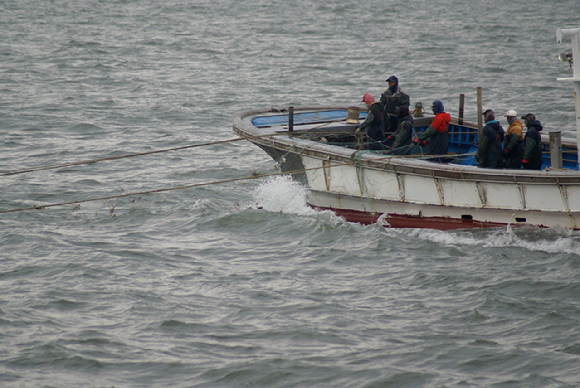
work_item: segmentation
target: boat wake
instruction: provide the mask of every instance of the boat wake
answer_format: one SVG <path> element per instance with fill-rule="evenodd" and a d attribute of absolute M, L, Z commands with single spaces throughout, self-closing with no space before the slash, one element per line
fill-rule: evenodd
<path fill-rule="evenodd" d="M 427 229 L 414 229 L 409 232 L 413 237 L 448 246 L 480 246 L 486 248 L 521 248 L 529 251 L 533 251 L 549 253 L 557 253 L 574 254 L 580 256 L 580 233 L 562 228 L 531 228 L 533 227 L 513 228 L 508 226 L 505 228 L 498 228 L 494 230 L 481 230 L 475 231 L 471 230 L 457 231 L 443 231 Z"/>

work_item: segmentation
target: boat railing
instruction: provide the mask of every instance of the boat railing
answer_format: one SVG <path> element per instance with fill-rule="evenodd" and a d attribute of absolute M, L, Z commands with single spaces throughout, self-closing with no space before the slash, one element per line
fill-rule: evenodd
<path fill-rule="evenodd" d="M 345 125 L 348 109 L 327 107 L 329 109 L 319 110 L 309 108 L 313 110 L 301 110 L 298 114 L 294 113 L 294 124 L 304 128 L 295 131 L 293 135 L 311 140 L 353 149 L 361 149 L 361 142 L 354 134 L 357 124 Z M 460 123 L 459 118 L 452 117 L 449 129 L 449 154 L 455 157 L 454 163 L 465 165 L 477 165 L 476 157 L 478 141 L 478 132 L 477 125 L 464 120 Z M 288 112 L 281 110 L 274 110 L 261 115 L 257 115 L 252 118 L 252 124 L 260 128 L 280 126 L 283 130 L 284 125 L 288 120 Z M 576 142 L 569 139 L 562 139 L 562 169 L 578 170 L 578 154 Z M 422 134 L 432 121 L 435 115 L 425 114 L 424 116 L 415 118 L 414 125 L 414 135 Z M 551 167 L 550 144 L 545 133 L 542 140 L 542 147 L 543 169 Z M 363 120 L 366 116 L 366 109 L 362 108 L 360 112 L 359 120 Z M 370 152 L 385 153 L 385 151 L 368 151 Z"/>

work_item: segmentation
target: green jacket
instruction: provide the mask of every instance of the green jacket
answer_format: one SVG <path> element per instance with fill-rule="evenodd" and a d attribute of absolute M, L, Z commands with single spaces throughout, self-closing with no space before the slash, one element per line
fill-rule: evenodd
<path fill-rule="evenodd" d="M 528 160 L 528 161 L 534 158 L 541 158 L 541 150 L 539 146 L 538 147 L 538 142 L 533 138 L 532 137 L 528 137 L 525 142 L 524 155 L 524 159 Z"/>
<path fill-rule="evenodd" d="M 525 136 L 524 149 L 524 158 L 530 162 L 534 161 L 541 164 L 542 157 L 541 142 L 541 137 L 540 132 L 543 128 L 539 121 L 536 120 L 532 122 L 527 124 L 527 131 Z"/>
<path fill-rule="evenodd" d="M 424 141 L 437 134 L 438 133 L 434 128 L 433 126 L 429 125 L 429 127 L 423 132 L 418 136 L 418 138 L 420 142 Z"/>
<path fill-rule="evenodd" d="M 397 130 L 394 135 L 395 137 L 395 141 L 393 144 L 393 148 L 397 148 L 411 144 L 412 133 L 413 129 L 413 118 L 410 114 L 403 118 L 399 118 L 399 124 Z"/>
<path fill-rule="evenodd" d="M 379 102 L 373 102 L 369 108 L 366 119 L 358 128 L 362 131 L 366 131 L 367 135 L 373 140 L 379 142 L 384 141 L 385 137 L 385 132 L 383 112 L 383 105 Z"/>

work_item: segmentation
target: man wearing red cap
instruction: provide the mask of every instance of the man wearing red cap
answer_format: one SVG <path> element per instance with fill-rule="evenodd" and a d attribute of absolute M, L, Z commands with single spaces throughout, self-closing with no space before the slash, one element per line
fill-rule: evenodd
<path fill-rule="evenodd" d="M 361 102 L 364 102 L 369 110 L 365 120 L 356 131 L 357 134 L 366 131 L 369 144 L 368 143 L 368 148 L 372 150 L 380 150 L 384 149 L 385 131 L 385 123 L 383 111 L 384 110 L 383 106 L 380 102 L 376 102 L 370 93 L 366 93 L 363 97 Z"/>

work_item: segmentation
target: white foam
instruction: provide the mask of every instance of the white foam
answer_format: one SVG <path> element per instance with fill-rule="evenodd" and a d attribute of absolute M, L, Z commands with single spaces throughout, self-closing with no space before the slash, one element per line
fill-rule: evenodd
<path fill-rule="evenodd" d="M 210 199 L 195 199 L 195 200 L 192 206 L 191 205 L 191 210 L 195 210 L 202 209 L 211 208 L 212 202 Z"/>
<path fill-rule="evenodd" d="M 306 201 L 307 189 L 295 181 L 292 180 L 290 176 L 275 176 L 269 178 L 256 189 L 253 194 L 254 201 L 258 207 L 271 212 L 278 212 L 302 215 L 308 215 L 315 214 L 315 210 L 308 206 Z"/>
<path fill-rule="evenodd" d="M 467 245 L 468 246 L 478 246 L 495 248 L 508 247 L 518 247 L 533 251 L 538 251 L 550 253 L 570 253 L 580 255 L 580 234 L 566 230 L 546 229 L 541 228 L 515 231 L 509 226 L 504 229 L 496 229 L 485 231 L 470 232 L 462 231 L 455 232 L 434 230 L 428 229 L 416 229 L 411 231 L 411 235 L 418 238 L 427 240 L 444 245 L 455 246 Z"/>

